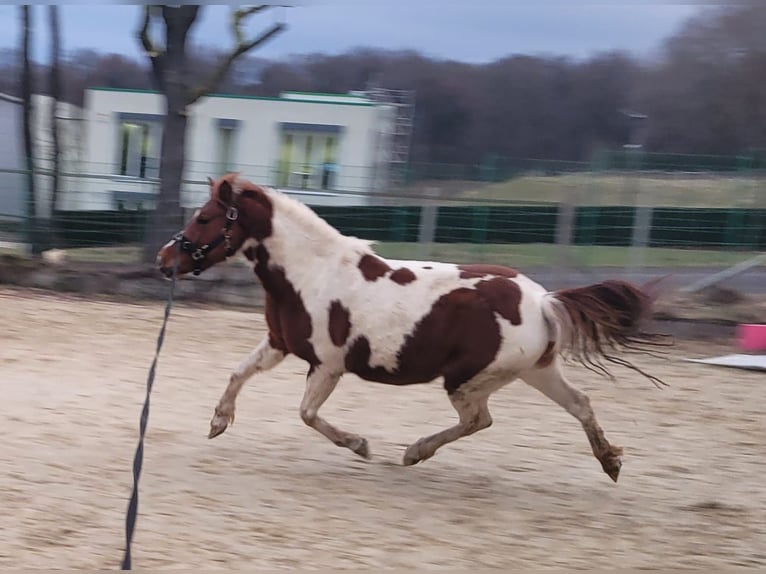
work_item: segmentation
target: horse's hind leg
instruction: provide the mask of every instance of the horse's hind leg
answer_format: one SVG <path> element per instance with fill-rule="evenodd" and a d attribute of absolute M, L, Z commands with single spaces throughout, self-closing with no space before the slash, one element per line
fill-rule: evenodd
<path fill-rule="evenodd" d="M 488 407 L 488 399 L 492 391 L 497 389 L 497 385 L 490 388 L 476 385 L 472 382 L 459 387 L 448 395 L 451 403 L 459 415 L 459 423 L 442 431 L 418 440 L 407 448 L 403 458 L 403 465 L 408 466 L 431 458 L 440 447 L 491 426 L 492 420 Z"/>
<path fill-rule="evenodd" d="M 229 424 L 233 423 L 235 417 L 236 399 L 244 383 L 256 373 L 268 370 L 279 364 L 285 358 L 285 353 L 271 345 L 269 338 L 266 338 L 243 360 L 235 371 L 231 374 L 229 383 L 220 399 L 210 424 L 209 438 L 213 438 L 224 432 Z"/>
<path fill-rule="evenodd" d="M 595 456 L 600 462 L 604 471 L 613 481 L 617 482 L 621 467 L 621 457 L 623 449 L 608 442 L 601 427 L 597 421 L 588 396 L 570 385 L 564 376 L 559 358 L 549 366 L 525 373 L 520 377 L 527 383 L 538 390 L 558 404 L 579 420 L 587 436 L 593 452 Z"/>
<path fill-rule="evenodd" d="M 366 439 L 358 435 L 341 430 L 334 426 L 318 415 L 318 410 L 329 397 L 337 385 L 341 374 L 329 372 L 319 366 L 311 371 L 307 378 L 306 387 L 300 408 L 300 415 L 303 422 L 323 435 L 337 446 L 345 447 L 364 458 L 370 458 L 368 443 Z"/>

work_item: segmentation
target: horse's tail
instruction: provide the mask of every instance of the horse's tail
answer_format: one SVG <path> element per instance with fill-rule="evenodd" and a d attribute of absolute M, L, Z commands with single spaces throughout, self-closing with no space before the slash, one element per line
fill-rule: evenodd
<path fill-rule="evenodd" d="M 563 289 L 545 294 L 542 300 L 542 311 L 557 351 L 576 360 L 591 369 L 611 377 L 602 360 L 627 367 L 641 373 L 657 385 L 666 383 L 646 373 L 625 359 L 613 356 L 610 352 L 622 350 L 650 353 L 651 347 L 664 346 L 665 335 L 647 332 L 640 327 L 649 318 L 656 295 L 656 280 L 639 288 L 627 282 L 618 280 L 608 280 L 603 282 L 579 288 Z"/>

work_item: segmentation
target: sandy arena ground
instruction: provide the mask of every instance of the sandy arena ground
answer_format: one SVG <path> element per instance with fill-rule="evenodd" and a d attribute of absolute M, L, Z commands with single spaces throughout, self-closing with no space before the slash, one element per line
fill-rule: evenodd
<path fill-rule="evenodd" d="M 762 374 L 690 364 L 679 359 L 732 351 L 728 347 L 681 343 L 671 361 L 639 357 L 640 364 L 672 385 L 659 391 L 646 380 L 616 366 L 617 384 L 572 366 L 571 379 L 590 396 L 608 438 L 625 447 L 624 467 L 617 486 L 602 472 L 577 421 L 522 382 L 513 383 L 492 397 L 493 427 L 445 447 L 432 459 L 411 469 L 398 466 L 407 443 L 453 423 L 454 414 L 439 384 L 400 388 L 365 383 L 348 375 L 322 411 L 328 419 L 368 437 L 375 458 L 367 463 L 304 426 L 298 416 L 305 367 L 295 358 L 247 384 L 239 400 L 236 424 L 215 440 L 206 439 L 209 421 L 230 372 L 264 333 L 261 314 L 178 306 L 172 315 L 153 393 L 134 552 L 135 568 L 423 567 L 650 568 L 766 566 L 766 378 Z M 138 305 L 0 290 L 0 367 L 3 413 L 0 423 L 0 568 L 117 568 L 123 551 L 124 515 L 131 488 L 131 467 L 146 379 L 162 317 L 162 304 Z"/>

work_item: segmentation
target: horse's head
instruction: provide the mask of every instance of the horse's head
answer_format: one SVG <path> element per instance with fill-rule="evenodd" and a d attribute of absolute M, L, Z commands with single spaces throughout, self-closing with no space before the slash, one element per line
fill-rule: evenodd
<path fill-rule="evenodd" d="M 181 232 L 172 237 L 170 241 L 159 250 L 156 260 L 158 266 L 163 274 L 168 277 L 172 276 L 175 256 L 179 256 L 177 276 L 192 272 L 196 275 L 235 254 L 255 230 L 252 225 L 258 225 L 259 221 L 250 221 L 243 199 L 244 194 L 240 192 L 235 174 L 228 174 L 216 180 L 208 179 L 210 186 L 210 198 L 194 215 Z"/>

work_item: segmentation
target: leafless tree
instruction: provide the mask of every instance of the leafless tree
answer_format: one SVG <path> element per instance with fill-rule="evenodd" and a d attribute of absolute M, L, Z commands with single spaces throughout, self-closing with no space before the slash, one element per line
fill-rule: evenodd
<path fill-rule="evenodd" d="M 166 114 L 164 118 L 159 170 L 160 186 L 155 208 L 151 215 L 144 245 L 143 260 L 151 263 L 157 251 L 173 232 L 181 227 L 183 217 L 180 198 L 183 177 L 188 107 L 213 90 L 225 79 L 235 61 L 240 57 L 261 45 L 285 29 L 285 23 L 276 23 L 254 39 L 246 39 L 242 28 L 246 18 L 270 8 L 270 6 L 242 7 L 233 12 L 231 31 L 236 44 L 232 50 L 223 56 L 214 70 L 202 81 L 194 82 L 189 65 L 187 42 L 188 33 L 200 13 L 200 6 L 194 5 L 144 6 L 138 38 L 150 62 L 155 86 L 166 98 Z M 165 46 L 161 46 L 150 38 L 150 25 L 153 20 L 161 21 L 165 31 Z"/>
<path fill-rule="evenodd" d="M 49 74 L 49 88 L 51 100 L 50 113 L 50 125 L 52 144 L 52 166 L 50 203 L 51 223 L 54 233 L 56 232 L 61 169 L 60 165 L 61 151 L 59 133 L 59 101 L 61 97 L 60 68 L 60 38 L 58 5 L 53 4 L 48 7 L 49 26 L 51 41 L 51 46 Z"/>
<path fill-rule="evenodd" d="M 31 8 L 28 4 L 20 7 L 22 24 L 21 45 L 22 70 L 21 77 L 21 96 L 23 103 L 23 111 L 22 124 L 25 159 L 25 166 L 27 186 L 27 212 L 30 243 L 33 255 L 39 254 L 43 249 L 40 239 L 38 220 L 35 181 L 34 144 L 32 130 L 32 76 L 30 52 L 32 40 L 32 21 Z"/>

